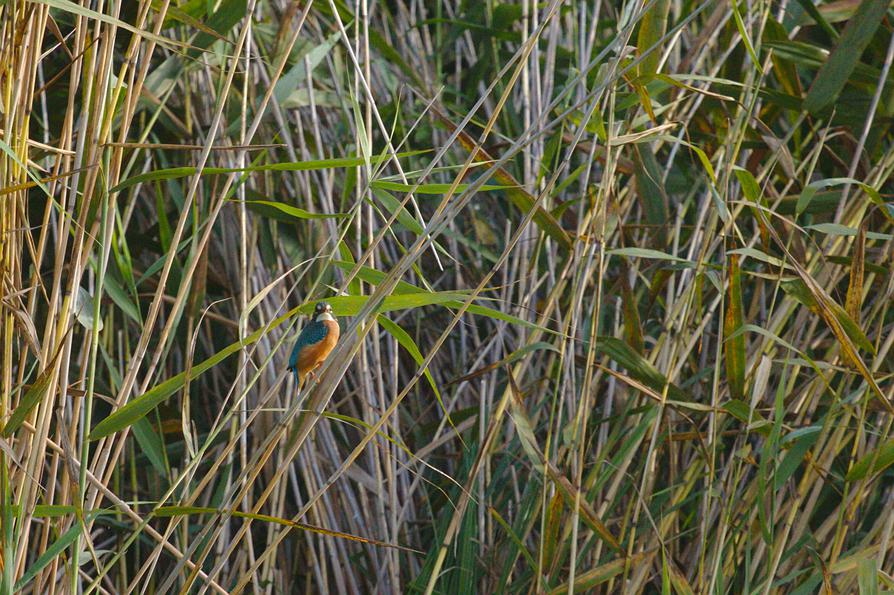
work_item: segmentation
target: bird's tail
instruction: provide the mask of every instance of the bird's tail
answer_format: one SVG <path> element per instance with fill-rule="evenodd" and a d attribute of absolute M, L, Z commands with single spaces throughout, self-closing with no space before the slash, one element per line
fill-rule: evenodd
<path fill-rule="evenodd" d="M 294 373 L 296 381 L 297 391 L 298 389 L 299 393 L 303 386 L 305 378 L 301 375 L 296 365 L 292 367 L 289 367 L 289 370 Z"/>

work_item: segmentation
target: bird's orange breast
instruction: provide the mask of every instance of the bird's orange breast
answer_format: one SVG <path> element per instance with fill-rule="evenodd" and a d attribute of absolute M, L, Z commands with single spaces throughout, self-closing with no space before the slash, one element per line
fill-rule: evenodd
<path fill-rule="evenodd" d="M 336 321 L 327 320 L 322 322 L 327 326 L 328 331 L 325 337 L 320 341 L 301 350 L 298 356 L 296 365 L 300 378 L 304 376 L 323 362 L 335 346 L 338 340 L 340 332 L 339 326 Z"/>

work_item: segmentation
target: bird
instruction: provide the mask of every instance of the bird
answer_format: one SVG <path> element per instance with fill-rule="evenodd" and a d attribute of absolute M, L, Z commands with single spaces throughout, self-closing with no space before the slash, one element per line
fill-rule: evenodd
<path fill-rule="evenodd" d="M 294 372 L 300 388 L 308 375 L 314 377 L 314 372 L 325 360 L 337 343 L 340 333 L 339 324 L 333 315 L 331 305 L 325 302 L 317 302 L 311 321 L 302 329 L 294 345 L 289 361 L 289 370 Z"/>

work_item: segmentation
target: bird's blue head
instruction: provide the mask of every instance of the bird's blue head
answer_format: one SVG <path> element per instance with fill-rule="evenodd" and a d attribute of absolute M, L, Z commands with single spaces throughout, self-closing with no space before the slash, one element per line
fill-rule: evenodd
<path fill-rule="evenodd" d="M 315 307 L 314 313 L 312 319 L 312 320 L 317 321 L 331 320 L 334 321 L 335 319 L 332 313 L 332 309 L 331 305 L 326 302 L 318 302 Z"/>

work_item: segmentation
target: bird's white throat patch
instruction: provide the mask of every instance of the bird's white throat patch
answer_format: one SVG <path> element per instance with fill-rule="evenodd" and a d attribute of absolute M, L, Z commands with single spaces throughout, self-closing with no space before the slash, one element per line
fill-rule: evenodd
<path fill-rule="evenodd" d="M 335 321 L 335 319 L 330 312 L 323 312 L 316 317 L 317 321 Z"/>

